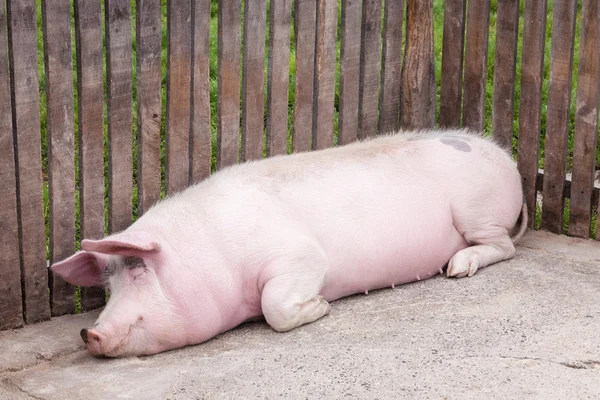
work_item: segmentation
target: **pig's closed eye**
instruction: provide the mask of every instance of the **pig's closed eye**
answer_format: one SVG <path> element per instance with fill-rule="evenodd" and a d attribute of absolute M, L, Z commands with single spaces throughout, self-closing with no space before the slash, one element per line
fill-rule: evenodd
<path fill-rule="evenodd" d="M 139 267 L 137 268 L 133 268 L 128 271 L 130 276 L 134 281 L 138 278 L 142 277 L 148 272 L 147 268 L 143 267 Z"/>

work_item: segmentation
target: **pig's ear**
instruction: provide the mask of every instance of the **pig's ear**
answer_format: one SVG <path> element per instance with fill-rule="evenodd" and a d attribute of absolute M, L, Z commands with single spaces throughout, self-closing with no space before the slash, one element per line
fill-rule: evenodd
<path fill-rule="evenodd" d="M 55 263 L 51 266 L 51 270 L 66 281 L 74 285 L 81 286 L 103 286 L 103 281 L 102 276 L 108 262 L 108 255 L 84 251 L 79 251 L 72 256 L 60 262 Z"/>
<path fill-rule="evenodd" d="M 135 232 L 123 232 L 98 240 L 83 240 L 81 246 L 84 250 L 97 252 L 107 254 L 126 256 L 144 257 L 151 253 L 155 253 L 160 251 L 160 245 L 151 234 L 144 232 L 139 231 Z"/>

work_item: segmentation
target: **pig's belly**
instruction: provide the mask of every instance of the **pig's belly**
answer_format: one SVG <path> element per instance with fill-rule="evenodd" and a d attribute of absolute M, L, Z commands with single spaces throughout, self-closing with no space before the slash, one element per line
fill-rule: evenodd
<path fill-rule="evenodd" d="M 439 273 L 453 255 L 468 245 L 452 223 L 452 216 L 441 217 L 433 215 L 420 221 L 412 220 L 408 215 L 394 227 L 393 221 L 388 221 L 387 227 L 376 233 L 369 234 L 369 227 L 365 226 L 361 237 L 344 236 L 340 231 L 337 241 L 324 241 L 324 248 L 329 258 L 330 265 L 321 294 L 328 301 L 354 294 L 429 278 Z"/>

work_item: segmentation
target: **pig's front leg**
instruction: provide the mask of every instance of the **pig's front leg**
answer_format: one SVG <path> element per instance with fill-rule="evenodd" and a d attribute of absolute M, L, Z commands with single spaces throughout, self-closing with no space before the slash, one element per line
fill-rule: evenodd
<path fill-rule="evenodd" d="M 266 282 L 263 288 L 261 299 L 262 312 L 268 324 L 275 330 L 279 332 L 284 332 L 305 324 L 310 323 L 328 314 L 330 310 L 330 305 L 319 293 L 323 285 L 328 266 L 326 256 L 314 246 L 302 246 L 302 250 L 297 248 L 291 252 L 292 256 L 288 255 L 274 262 L 267 270 Z"/>

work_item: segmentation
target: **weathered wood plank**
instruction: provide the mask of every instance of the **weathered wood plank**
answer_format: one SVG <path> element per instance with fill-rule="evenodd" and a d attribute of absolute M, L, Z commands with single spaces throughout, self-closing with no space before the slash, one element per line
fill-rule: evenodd
<path fill-rule="evenodd" d="M 460 126 L 461 118 L 462 96 L 463 63 L 464 45 L 466 0 L 446 0 L 444 3 L 444 23 L 443 38 L 441 83 L 440 96 L 440 110 L 439 123 L 441 127 L 456 128 Z"/>
<path fill-rule="evenodd" d="M 165 186 L 168 194 L 174 193 L 188 186 L 190 181 L 190 147 L 191 81 L 191 0 L 173 0 L 168 2 L 168 40 L 166 128 L 166 151 Z"/>
<path fill-rule="evenodd" d="M 516 79 L 517 46 L 519 22 L 519 0 L 506 0 L 498 3 L 497 10 L 495 63 L 494 72 L 494 84 L 492 118 L 492 128 L 493 136 L 499 144 L 508 149 L 512 149 L 515 83 Z"/>
<path fill-rule="evenodd" d="M 518 166 L 522 179 L 525 198 L 528 207 L 529 219 L 529 227 L 534 229 L 536 217 L 536 181 L 538 166 L 540 139 L 542 91 L 545 45 L 547 5 L 547 0 L 525 0 L 523 42 L 523 50 L 522 58 L 519 121 L 518 160 Z"/>
<path fill-rule="evenodd" d="M 287 135 L 289 71 L 290 53 L 290 29 L 292 0 L 279 0 L 270 3 L 270 30 L 268 76 L 267 107 L 267 152 L 268 156 L 287 154 Z"/>
<path fill-rule="evenodd" d="M 92 2 L 84 0 L 75 0 L 73 4 L 75 17 L 75 32 L 77 59 L 78 121 L 80 209 L 80 233 L 82 238 L 98 239 L 104 235 L 104 167 L 103 108 L 104 100 L 103 77 L 103 59 L 101 17 L 101 2 Z M 82 310 L 92 310 L 105 304 L 105 292 L 103 288 L 82 288 L 80 293 Z"/>
<path fill-rule="evenodd" d="M 356 140 L 358 135 L 358 109 L 360 70 L 361 38 L 361 0 L 347 0 L 342 3 L 341 14 L 340 76 L 339 110 L 338 140 L 339 144 L 346 144 Z"/>
<path fill-rule="evenodd" d="M 243 161 L 263 158 L 264 116 L 264 76 L 266 5 L 266 0 L 256 0 L 246 3 L 244 10 L 244 38 L 242 85 L 242 157 Z M 271 9 L 279 3 L 275 2 L 271 5 Z"/>
<path fill-rule="evenodd" d="M 192 50 L 193 54 L 192 97 L 192 112 L 191 119 L 193 148 L 192 153 L 192 182 L 198 182 L 209 176 L 211 171 L 211 123 L 209 65 L 210 59 L 210 0 L 195 0 L 192 17 L 193 25 L 193 45 Z"/>
<path fill-rule="evenodd" d="M 0 330 L 22 327 L 23 323 L 23 317 L 20 268 L 16 192 L 16 175 L 14 150 L 10 86 L 8 62 L 6 12 L 4 1 L 0 1 Z"/>
<path fill-rule="evenodd" d="M 106 0 L 105 6 L 106 60 L 108 103 L 108 110 L 109 188 L 108 228 L 110 233 L 121 231 L 130 225 L 132 220 L 132 63 L 130 2 L 126 0 Z"/>
<path fill-rule="evenodd" d="M 240 36 L 241 0 L 220 0 L 218 14 L 218 97 L 217 120 L 217 168 L 222 168 L 237 163 L 239 158 L 240 95 Z"/>
<path fill-rule="evenodd" d="M 311 149 L 311 144 L 313 120 L 313 109 L 314 77 L 315 65 L 314 61 L 315 49 L 316 0 L 303 0 L 294 2 L 294 24 L 296 52 L 295 96 L 294 103 L 294 116 L 292 138 L 292 147 L 294 152 L 307 151 Z"/>
<path fill-rule="evenodd" d="M 314 88 L 312 145 L 313 149 L 321 149 L 331 147 L 333 143 L 335 80 L 336 58 L 337 20 L 337 0 L 317 0 L 316 31 L 314 67 Z"/>
<path fill-rule="evenodd" d="M 485 110 L 487 63 L 489 30 L 490 8 L 490 0 L 482 0 L 480 1 L 469 1 L 467 6 L 468 10 L 465 55 L 464 90 L 463 121 L 463 126 L 470 128 L 476 131 L 483 131 L 484 126 Z"/>
<path fill-rule="evenodd" d="M 598 111 L 600 90 L 600 8 L 596 0 L 582 0 L 582 14 L 578 80 L 576 106 L 575 133 L 573 155 L 573 171 L 571 191 L 569 234 L 575 236 L 586 238 L 590 238 L 592 202 L 591 202 L 595 176 L 595 169 L 598 129 Z"/>
<path fill-rule="evenodd" d="M 17 194 L 21 263 L 21 272 L 23 279 L 24 314 L 27 324 L 47 319 L 50 315 L 48 292 L 48 275 L 46 257 L 42 188 L 42 172 L 40 132 L 40 107 L 36 29 L 35 0 L 15 0 L 7 2 L 7 15 L 9 26 L 9 54 L 11 77 L 11 89 L 13 96 L 13 121 L 14 137 L 17 154 L 16 160 L 17 176 Z"/>
<path fill-rule="evenodd" d="M 401 124 L 404 129 L 412 129 L 429 128 L 435 126 L 435 98 L 436 94 L 435 81 L 435 70 L 433 46 L 433 5 L 432 0 L 409 0 L 407 10 L 407 27 L 404 62 L 402 72 L 402 97 Z"/>
<path fill-rule="evenodd" d="M 138 168 L 138 212 L 140 216 L 160 199 L 161 183 L 160 138 L 161 115 L 162 111 L 161 106 L 161 0 L 137 0 L 136 7 L 136 50 L 137 90 L 137 116 Z"/>
<path fill-rule="evenodd" d="M 377 135 L 379 113 L 380 54 L 381 26 L 381 0 L 363 0 L 361 32 L 361 58 L 360 69 L 359 102 L 358 135 L 361 139 Z"/>
<path fill-rule="evenodd" d="M 553 233 L 562 233 L 564 200 L 563 194 L 566 171 L 567 151 L 567 145 L 569 129 L 575 30 L 577 0 L 566 0 L 554 3 L 552 31 L 552 45 L 550 65 L 550 76 L 548 90 L 548 97 L 544 168 L 546 176 L 544 180 L 542 214 L 542 228 Z"/>
<path fill-rule="evenodd" d="M 42 2 L 42 11 L 44 50 L 46 77 L 47 118 L 49 181 L 50 231 L 50 263 L 60 261 L 72 255 L 75 250 L 75 215 L 74 122 L 74 99 L 72 71 L 72 56 L 70 22 L 70 0 L 56 0 L 49 7 L 46 2 Z M 52 315 L 56 316 L 75 313 L 75 288 L 55 274 L 52 274 L 51 287 L 52 307 Z"/>
<path fill-rule="evenodd" d="M 402 63 L 402 30 L 404 14 L 404 0 L 394 0 L 392 1 L 385 1 L 384 12 L 383 45 L 381 83 L 380 94 L 380 113 L 379 132 L 383 134 L 397 130 L 399 126 L 400 114 L 401 73 Z"/>

